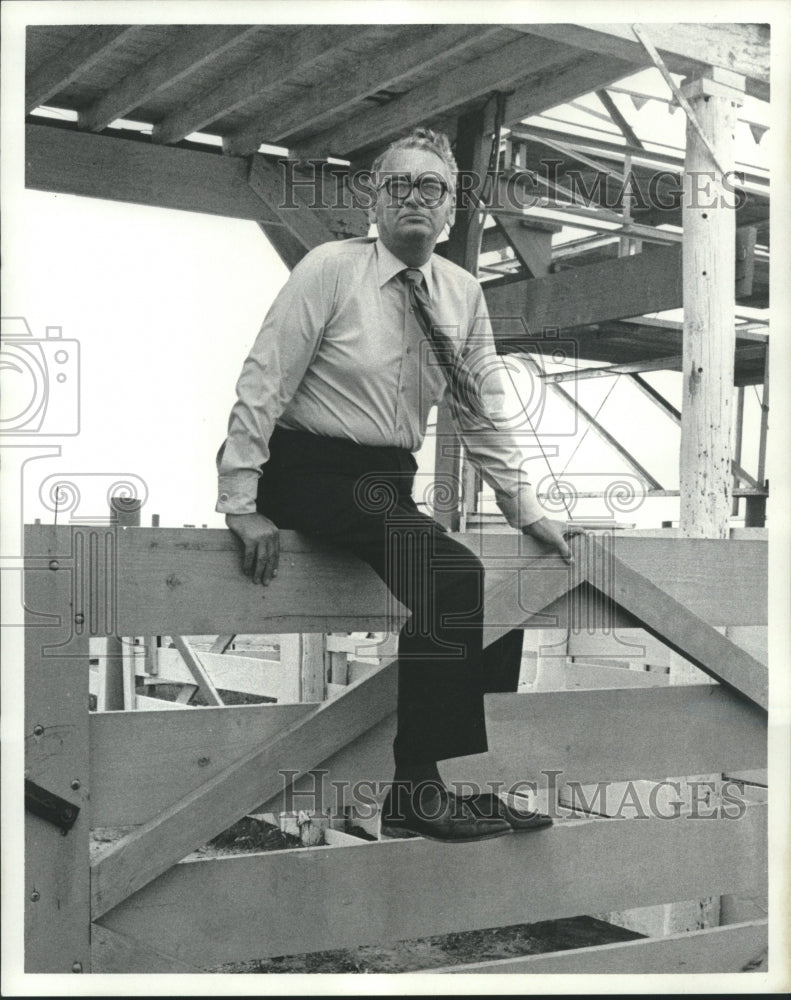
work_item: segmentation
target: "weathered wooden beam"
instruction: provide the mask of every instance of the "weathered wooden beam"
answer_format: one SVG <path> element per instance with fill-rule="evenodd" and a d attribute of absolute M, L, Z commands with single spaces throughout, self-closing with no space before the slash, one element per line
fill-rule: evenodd
<path fill-rule="evenodd" d="M 719 82 L 716 70 L 708 70 L 705 75 L 686 84 L 683 93 L 693 112 L 687 118 L 683 205 L 683 293 L 684 311 L 680 467 L 680 525 L 685 535 L 727 539 L 732 502 L 731 459 L 731 433 L 733 420 L 735 269 L 735 213 L 728 203 L 725 176 L 734 169 L 736 110 L 743 100 L 743 82 L 727 73 L 728 84 Z M 699 178 L 706 176 L 706 197 L 701 197 Z"/>
<path fill-rule="evenodd" d="M 587 537 L 588 551 L 598 551 L 597 562 L 599 566 L 612 566 L 612 571 L 604 581 L 607 595 L 629 612 L 653 635 L 721 683 L 726 684 L 764 709 L 768 709 L 768 671 L 765 665 L 724 636 L 705 620 L 691 611 L 680 601 L 612 552 L 603 550 L 599 541 Z"/>
<path fill-rule="evenodd" d="M 458 208 L 455 222 L 445 250 L 448 259 L 477 277 L 483 219 L 476 206 L 483 191 L 490 154 L 491 137 L 487 129 L 487 114 L 484 108 L 460 116 L 457 126 L 456 158 L 459 169 L 473 177 L 477 181 Z M 460 524 L 461 502 L 461 481 L 463 462 L 469 462 L 468 458 L 463 458 L 463 448 L 451 414 L 451 403 L 447 393 L 438 406 L 434 471 L 435 480 L 448 500 L 435 513 L 435 519 L 449 530 L 458 531 Z"/>
<path fill-rule="evenodd" d="M 65 88 L 82 74 L 89 72 L 92 67 L 110 54 L 125 41 L 141 31 L 141 25 L 102 25 L 98 26 L 87 26 L 76 38 L 69 42 L 54 56 L 47 57 L 41 65 L 28 69 L 25 85 L 25 109 L 28 113 Z"/>
<path fill-rule="evenodd" d="M 191 676 L 210 705 L 222 706 L 223 702 L 216 689 L 198 653 L 190 648 L 181 635 L 173 635 L 172 639 L 176 648 L 180 654 Z"/>
<path fill-rule="evenodd" d="M 596 91 L 596 95 L 607 111 L 610 118 L 618 127 L 628 144 L 635 148 L 640 149 L 644 148 L 643 144 L 638 137 L 620 110 L 612 97 L 606 89 L 600 89 Z"/>
<path fill-rule="evenodd" d="M 540 113 L 574 98 L 612 84 L 633 72 L 633 64 L 610 56 L 593 54 L 575 57 L 564 42 L 564 49 L 557 57 L 558 64 L 548 72 L 544 72 L 544 67 L 531 65 L 524 80 L 518 82 L 510 89 L 506 104 L 505 124 L 518 124 L 523 118 Z"/>
<path fill-rule="evenodd" d="M 769 96 L 770 48 L 769 25 L 742 23 L 687 23 L 653 22 L 641 26 L 659 51 L 671 71 L 687 76 L 710 66 L 719 67 L 748 77 L 748 94 L 767 100 Z M 512 25 L 518 30 L 629 62 L 636 66 L 652 66 L 651 60 L 633 32 L 629 22 L 624 23 Z"/>
<path fill-rule="evenodd" d="M 548 275 L 552 261 L 552 232 L 559 232 L 562 227 L 543 224 L 531 225 L 530 220 L 498 215 L 495 219 L 497 229 L 503 234 L 512 247 L 517 258 L 521 263 L 530 277 L 536 278 Z"/>
<path fill-rule="evenodd" d="M 193 132 L 198 131 L 217 119 L 259 99 L 290 77 L 308 68 L 317 61 L 330 55 L 335 50 L 342 49 L 354 36 L 355 29 L 347 25 L 317 25 L 304 28 L 286 41 L 275 39 L 267 47 L 266 52 L 249 65 L 209 92 L 199 95 L 184 106 L 169 115 L 155 126 L 152 136 L 155 142 L 164 144 L 176 142 Z"/>
<path fill-rule="evenodd" d="M 451 56 L 459 57 L 470 45 L 503 30 L 500 26 L 436 25 L 421 27 L 421 36 L 408 44 L 393 47 L 360 64 L 355 71 L 336 80 L 331 88 L 318 84 L 301 97 L 268 111 L 254 124 L 224 137 L 224 150 L 233 155 L 246 155 L 256 151 L 262 142 L 277 143 L 294 133 L 321 126 L 323 118 L 349 110 L 377 92 L 405 86 L 411 75 L 427 71 L 437 62 L 446 60 Z"/>
<path fill-rule="evenodd" d="M 25 633 L 24 720 L 25 778 L 67 802 L 79 814 L 65 837 L 58 825 L 28 811 L 24 813 L 25 849 L 24 895 L 25 973 L 53 973 L 90 972 L 88 851 L 89 847 L 91 776 L 89 765 L 89 723 L 88 632 L 75 621 L 73 583 L 68 570 L 60 571 L 52 536 L 26 529 L 24 550 L 26 558 L 40 560 L 39 570 L 26 569 L 24 581 Z M 64 620 L 67 631 L 77 633 L 68 651 L 60 649 Z"/>
<path fill-rule="evenodd" d="M 766 760 L 766 714 L 723 687 L 706 684 L 635 688 L 615 679 L 608 689 L 586 690 L 538 691 L 515 695 L 487 694 L 486 711 L 489 751 L 485 754 L 448 760 L 442 773 L 448 781 L 472 780 L 489 789 L 489 781 L 502 782 L 505 789 L 523 787 L 519 783 L 529 779 L 545 790 L 552 780 L 558 784 L 653 779 L 660 781 L 671 775 L 698 774 L 750 766 L 763 767 Z M 396 729 L 395 712 L 318 766 L 314 775 L 306 774 L 266 803 L 262 810 L 276 813 L 287 808 L 308 808 L 320 788 L 326 810 L 359 804 L 370 795 L 370 787 L 357 783 L 377 782 L 382 790 L 392 775 L 392 745 Z M 211 744 L 208 736 L 198 743 L 206 754 Z M 621 669 L 617 673 L 644 675 Z M 107 785 L 102 768 L 102 788 Z"/>
<path fill-rule="evenodd" d="M 128 973 L 198 973 L 202 971 L 199 965 L 189 963 L 170 955 L 166 955 L 150 943 L 144 945 L 134 938 L 110 929 L 97 922 L 90 925 L 92 973 L 111 973 L 121 971 Z"/>
<path fill-rule="evenodd" d="M 625 374 L 635 375 L 640 372 L 653 371 L 682 371 L 683 355 L 675 355 L 652 359 L 599 367 L 579 369 L 558 373 L 547 373 L 543 376 L 545 380 L 553 384 L 569 381 L 576 381 Z M 764 357 L 765 347 L 751 344 L 735 348 L 734 371 L 734 381 L 736 382 L 736 363 L 759 360 Z"/>
<path fill-rule="evenodd" d="M 290 850 L 183 863 L 102 919 L 107 927 L 207 968 L 225 962 L 346 947 L 641 906 L 726 892 L 749 891 L 766 874 L 765 805 L 750 805 L 739 821 L 725 819 L 702 822 L 657 819 L 559 822 L 546 831 L 453 847 L 420 839 L 343 847 Z M 327 915 L 324 919 L 304 920 L 305 898 Z M 344 920 L 331 919 L 339 899 L 344 901 Z M 267 886 L 267 906 L 261 906 L 261 886 Z"/>
<path fill-rule="evenodd" d="M 167 870 L 179 860 L 277 792 L 284 785 L 279 767 L 303 774 L 346 743 L 360 735 L 387 714 L 395 701 L 397 680 L 395 663 L 352 687 L 339 698 L 319 705 L 272 739 L 260 744 L 173 805 L 119 841 L 92 866 L 92 918 L 97 919 Z"/>
<path fill-rule="evenodd" d="M 653 974 L 657 975 L 707 973 L 712 974 L 744 972 L 755 967 L 767 949 L 768 922 L 763 920 L 676 934 L 666 937 L 599 945 L 515 958 L 427 969 L 425 973 L 458 974 L 520 974 Z"/>
<path fill-rule="evenodd" d="M 233 48 L 260 31 L 260 26 L 191 26 L 183 26 L 178 40 L 144 64 L 136 68 L 79 114 L 80 127 L 93 132 L 101 131 L 115 120 L 122 117 L 162 90 L 182 80 L 202 67 L 226 54 Z"/>
<path fill-rule="evenodd" d="M 571 269 L 541 278 L 520 280 L 485 287 L 485 295 L 493 323 L 495 339 L 499 339 L 497 318 L 523 318 L 527 324 L 527 338 L 540 337 L 545 329 L 564 329 L 679 307 L 682 303 L 682 271 L 680 250 L 675 247 L 661 247 L 632 256 Z"/>
<path fill-rule="evenodd" d="M 210 707 L 171 713 L 164 702 L 159 712 L 91 713 L 89 720 L 91 783 L 91 822 L 94 827 L 136 826 L 145 823 L 199 787 L 256 746 L 261 746 L 301 719 L 315 707 L 306 703 Z M 126 780 L 129 773 L 137 776 L 135 781 Z"/>
<path fill-rule="evenodd" d="M 280 223 L 277 218 L 251 190 L 247 181 L 247 160 L 188 149 L 159 147 L 147 142 L 105 135 L 98 135 L 50 126 L 27 124 L 26 129 L 26 187 L 35 189 L 265 222 L 270 225 Z"/>
<path fill-rule="evenodd" d="M 293 163 L 279 162 L 273 164 L 258 153 L 251 157 L 248 177 L 251 188 L 289 233 L 285 239 L 275 238 L 275 246 L 283 260 L 301 259 L 303 254 L 318 245 L 340 238 L 366 235 L 369 226 L 366 214 L 362 209 L 342 206 L 353 204 L 346 177 L 328 172 L 325 176 L 317 172 L 312 179 L 292 172 Z M 336 199 L 335 186 L 346 192 L 342 199 Z"/>
<path fill-rule="evenodd" d="M 527 73 L 547 70 L 556 65 L 562 54 L 562 47 L 556 44 L 538 43 L 532 39 L 519 39 L 494 51 L 462 64 L 427 81 L 388 103 L 355 116 L 348 121 L 316 133 L 303 143 L 298 143 L 296 147 L 300 155 L 344 156 L 398 135 L 451 109 L 460 108 L 496 90 L 507 87 Z"/>

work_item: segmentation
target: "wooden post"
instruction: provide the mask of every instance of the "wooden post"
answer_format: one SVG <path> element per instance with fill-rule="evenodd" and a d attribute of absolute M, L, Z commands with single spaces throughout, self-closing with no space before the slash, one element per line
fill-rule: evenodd
<path fill-rule="evenodd" d="M 104 710 L 110 711 L 114 710 L 133 709 L 135 704 L 127 705 L 128 698 L 129 682 L 124 682 L 125 671 L 130 668 L 130 652 L 125 646 L 123 638 L 118 636 L 108 636 L 106 646 L 106 658 L 99 668 L 104 674 Z M 114 495 L 110 500 L 111 523 L 120 527 L 139 527 L 141 523 L 141 511 L 142 501 Z"/>
<path fill-rule="evenodd" d="M 25 810 L 25 972 L 30 973 L 90 973 L 90 878 L 89 865 L 90 791 L 89 768 L 89 649 L 90 602 L 85 600 L 84 580 L 90 569 L 76 562 L 72 554 L 58 549 L 57 529 L 27 526 L 25 540 L 25 778 L 79 810 L 73 826 L 64 834 L 57 824 Z M 109 554 L 100 541 L 94 566 L 101 566 Z"/>
<path fill-rule="evenodd" d="M 735 224 L 734 195 L 727 187 L 708 147 L 712 147 L 725 172 L 734 168 L 733 138 L 737 107 L 742 103 L 744 78 L 730 72 L 709 67 L 702 76 L 686 82 L 683 91 L 709 144 L 688 121 L 683 200 L 683 396 L 681 426 L 680 482 L 680 525 L 684 536 L 727 538 L 732 499 L 731 439 L 735 336 L 734 324 Z"/>
<path fill-rule="evenodd" d="M 448 240 L 446 257 L 476 276 L 480 246 L 480 232 L 476 235 L 476 197 L 482 193 L 488 166 L 490 128 L 486 125 L 494 106 L 491 101 L 489 107 L 459 117 L 455 155 L 459 170 L 477 177 L 478 181 L 475 190 L 466 194 L 463 202 L 458 205 L 455 225 Z M 438 408 L 436 432 L 435 478 L 443 498 L 442 509 L 434 512 L 433 518 L 451 531 L 460 530 L 462 447 L 450 414 L 450 405 L 443 401 Z"/>

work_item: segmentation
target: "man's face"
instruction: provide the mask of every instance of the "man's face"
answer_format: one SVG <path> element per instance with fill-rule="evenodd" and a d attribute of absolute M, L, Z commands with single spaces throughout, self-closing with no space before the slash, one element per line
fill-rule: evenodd
<path fill-rule="evenodd" d="M 453 178 L 443 161 L 431 151 L 422 149 L 399 149 L 390 151 L 382 165 L 378 179 L 380 184 L 389 176 L 405 176 L 414 181 L 422 175 L 428 175 L 434 183 L 443 179 L 449 187 L 436 205 L 426 204 L 414 187 L 405 198 L 394 197 L 385 186 L 378 191 L 372 221 L 376 222 L 380 239 L 394 253 L 403 259 L 405 252 L 428 258 L 446 224 L 453 225 L 455 214 L 453 199 L 454 191 Z"/>

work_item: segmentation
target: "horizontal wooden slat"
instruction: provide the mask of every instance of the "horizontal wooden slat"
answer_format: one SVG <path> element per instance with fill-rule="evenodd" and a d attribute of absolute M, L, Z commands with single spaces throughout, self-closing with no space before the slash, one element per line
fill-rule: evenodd
<path fill-rule="evenodd" d="M 25 184 L 28 188 L 187 211 L 279 224 L 278 220 L 248 186 L 246 160 L 190 149 L 160 147 L 151 143 L 107 135 L 98 135 L 52 126 L 27 124 L 25 134 Z"/>
<path fill-rule="evenodd" d="M 290 670 L 279 661 L 231 654 L 214 654 L 201 651 L 200 657 L 216 688 L 249 694 L 276 698 L 280 702 L 294 702 L 299 700 L 299 678 L 296 671 Z M 159 649 L 159 668 L 157 674 L 149 679 L 153 683 L 176 683 L 189 684 L 195 682 L 177 650 Z"/>
<path fill-rule="evenodd" d="M 765 100 L 769 98 L 769 26 L 760 24 L 652 22 L 641 26 L 647 36 L 657 48 L 671 70 L 682 75 L 693 75 L 708 66 L 715 66 L 746 76 L 748 93 Z M 605 55 L 633 62 L 635 67 L 652 65 L 650 58 L 634 34 L 629 23 L 565 24 L 548 24 L 514 25 L 517 29 Z"/>
<path fill-rule="evenodd" d="M 261 800 L 274 796 L 284 783 L 279 769 L 306 772 L 386 716 L 396 697 L 397 677 L 396 664 L 392 663 L 372 676 L 349 688 L 343 696 L 313 707 L 311 711 L 272 738 L 258 745 L 148 822 L 125 836 L 93 864 L 91 884 L 92 916 L 96 919 L 235 821 L 252 810 Z"/>
<path fill-rule="evenodd" d="M 141 25 L 90 25 L 75 38 L 66 44 L 62 50 L 28 72 L 25 87 L 25 109 L 27 113 L 46 102 L 49 98 L 65 88 L 82 74 L 88 73 L 97 62 L 110 56 L 117 47 L 140 32 Z"/>
<path fill-rule="evenodd" d="M 580 660 L 576 659 L 566 667 L 566 689 L 581 688 L 651 687 L 668 684 L 668 675 L 654 671 L 631 669 L 623 664 L 609 663 L 602 661 L 590 662 L 586 657 Z"/>
<path fill-rule="evenodd" d="M 209 967 L 224 962 L 373 943 L 612 910 L 750 889 L 766 876 L 765 806 L 751 806 L 741 820 L 610 820 L 566 821 L 539 832 L 506 836 L 492 841 L 452 845 L 416 840 L 372 843 L 350 847 L 323 847 L 181 863 L 107 915 L 102 922 L 112 929 L 149 943 L 181 960 Z M 305 900 L 309 900 L 312 920 L 305 920 Z"/>
<path fill-rule="evenodd" d="M 91 785 L 91 822 L 93 827 L 129 826 L 144 823 L 214 776 L 255 746 L 265 743 L 316 708 L 310 704 L 244 706 L 184 709 L 178 712 L 168 711 L 172 703 L 161 703 L 162 711 L 92 713 L 89 720 Z"/>
<path fill-rule="evenodd" d="M 543 277 L 510 282 L 485 288 L 485 296 L 493 323 L 495 340 L 513 336 L 513 323 L 502 325 L 496 321 L 502 317 L 523 317 L 530 333 L 524 339 L 542 339 L 544 329 L 564 329 L 679 307 L 682 303 L 681 253 L 675 246 L 655 249 L 631 256 L 570 269 Z M 585 357 L 584 339 L 579 348 L 580 356 Z"/>
<path fill-rule="evenodd" d="M 440 766 L 446 781 L 474 781 L 487 788 L 490 782 L 504 782 L 507 788 L 532 779 L 540 790 L 548 787 L 551 779 L 540 772 L 559 772 L 554 780 L 559 787 L 567 781 L 592 782 L 649 778 L 659 780 L 675 775 L 690 775 L 766 766 L 766 720 L 761 710 L 718 686 L 685 685 L 673 687 L 554 691 L 486 696 L 487 729 L 490 750 L 485 754 L 448 760 Z M 281 793 L 266 804 L 266 811 L 276 812 L 286 808 L 314 808 L 316 790 L 323 792 L 322 808 L 333 809 L 357 802 L 369 807 L 371 786 L 363 785 L 358 796 L 349 790 L 358 782 L 374 782 L 383 788 L 393 774 L 392 744 L 395 734 L 395 713 L 318 765 L 325 777 L 304 776 L 294 784 L 295 798 L 290 805 Z M 335 791 L 334 781 L 347 790 L 343 796 Z"/>
<path fill-rule="evenodd" d="M 431 973 L 458 974 L 639 974 L 739 973 L 760 960 L 767 947 L 768 921 L 755 921 L 673 935 L 663 938 L 630 941 L 495 961 L 489 961 L 424 970 Z"/>

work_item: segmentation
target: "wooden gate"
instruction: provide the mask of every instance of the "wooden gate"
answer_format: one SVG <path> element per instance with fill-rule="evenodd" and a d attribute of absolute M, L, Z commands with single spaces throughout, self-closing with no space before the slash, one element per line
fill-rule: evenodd
<path fill-rule="evenodd" d="M 226 530 L 27 526 L 26 530 L 26 778 L 79 811 L 68 832 L 38 815 L 26 813 L 26 971 L 194 972 L 233 962 L 636 907 L 715 895 L 759 893 L 766 880 L 766 804 L 739 801 L 718 805 L 713 815 L 609 819 L 567 816 L 546 831 L 451 847 L 423 840 L 368 842 L 345 837 L 328 846 L 208 859 L 183 859 L 251 810 L 280 811 L 287 791 L 281 771 L 292 772 L 291 792 L 310 790 L 318 770 L 345 789 L 344 805 L 355 805 L 354 782 L 386 782 L 391 776 L 397 663 L 386 663 L 327 702 L 88 714 L 90 636 L 396 630 L 405 616 L 369 567 L 283 531 L 280 576 L 266 589 L 241 576 L 236 543 Z M 486 564 L 486 643 L 515 626 L 648 630 L 719 682 L 673 687 L 632 686 L 487 696 L 490 753 L 455 763 L 465 780 L 542 781 L 551 772 L 567 787 L 766 767 L 767 668 L 765 654 L 734 639 L 739 630 L 766 635 L 766 542 L 611 536 L 604 533 L 576 540 L 572 570 L 524 535 L 460 535 Z M 767 945 L 765 920 L 628 943 L 448 969 L 452 972 L 720 972 L 747 969 Z M 127 827 L 125 836 L 91 855 L 90 829 Z"/>

